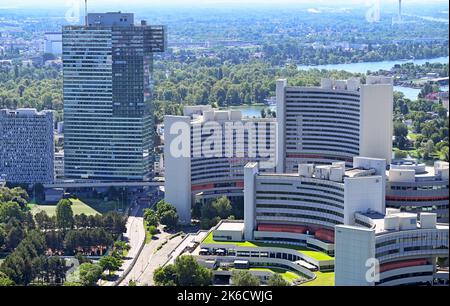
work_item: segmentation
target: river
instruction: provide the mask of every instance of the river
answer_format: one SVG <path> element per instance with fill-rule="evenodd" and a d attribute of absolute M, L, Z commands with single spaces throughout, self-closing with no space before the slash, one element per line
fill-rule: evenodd
<path fill-rule="evenodd" d="M 417 65 L 425 64 L 426 62 L 433 63 L 449 63 L 449 56 L 446 57 L 441 57 L 429 59 L 413 60 L 399 60 L 375 62 L 367 62 L 344 64 L 316 65 L 318 66 L 298 66 L 299 69 L 307 70 L 308 69 L 344 70 L 353 73 L 366 73 L 368 70 L 373 71 L 377 71 L 381 69 L 385 70 L 389 70 L 397 64 L 401 64 L 411 62 Z M 241 106 L 231 107 L 231 109 L 241 110 L 243 115 L 247 117 L 261 117 L 261 109 L 267 109 L 276 110 L 276 106 L 250 105 L 251 106 L 245 105 Z M 413 100 L 417 99 L 420 89 L 410 88 L 408 87 L 394 86 L 394 90 L 401 92 L 405 95 L 406 98 Z M 444 88 L 448 90 L 448 86 Z"/>
<path fill-rule="evenodd" d="M 368 71 L 389 70 L 397 64 L 409 63 L 413 63 L 417 65 L 425 64 L 426 62 L 433 63 L 449 63 L 449 56 L 445 57 L 441 57 L 429 59 L 411 60 L 396 60 L 390 61 L 368 62 L 341 64 L 318 65 L 314 66 L 298 66 L 298 69 L 306 70 L 311 69 L 341 70 L 344 70 L 353 73 L 365 73 Z"/>

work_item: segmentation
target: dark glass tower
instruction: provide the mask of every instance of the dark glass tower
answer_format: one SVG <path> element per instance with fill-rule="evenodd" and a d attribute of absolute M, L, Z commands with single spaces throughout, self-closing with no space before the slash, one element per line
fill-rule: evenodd
<path fill-rule="evenodd" d="M 162 26 L 151 26 L 142 21 L 140 25 L 134 25 L 134 14 L 119 13 L 88 14 L 86 26 L 68 26 L 63 29 L 64 104 L 65 138 L 65 177 L 76 179 L 115 180 L 144 180 L 151 177 L 154 151 L 154 122 L 152 102 L 153 85 L 152 74 L 154 52 L 164 52 L 166 48 L 166 28 Z"/>

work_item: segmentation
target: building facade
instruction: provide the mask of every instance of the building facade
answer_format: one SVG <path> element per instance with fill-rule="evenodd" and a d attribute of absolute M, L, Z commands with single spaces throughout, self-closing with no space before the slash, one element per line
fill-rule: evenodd
<path fill-rule="evenodd" d="M 220 111 L 209 106 L 193 106 L 184 108 L 184 116 L 165 116 L 164 131 L 165 200 L 175 206 L 182 222 L 189 223 L 191 219 L 191 208 L 193 203 L 225 196 L 234 199 L 243 197 L 244 181 L 244 166 L 250 161 L 257 161 L 263 164 L 264 170 L 270 169 L 274 171 L 276 164 L 275 155 L 276 123 L 275 119 L 249 118 L 243 118 L 241 111 Z M 183 144 L 187 154 L 181 155 L 176 152 L 183 128 L 186 133 Z"/>
<path fill-rule="evenodd" d="M 386 203 L 387 207 L 397 208 L 404 212 L 420 213 L 421 212 L 433 212 L 437 214 L 438 221 L 448 223 L 449 219 L 449 163 L 441 161 L 435 162 L 433 167 L 428 166 L 419 163 L 415 160 L 399 160 L 391 163 L 390 168 L 387 172 L 388 179 L 386 193 Z"/>
<path fill-rule="evenodd" d="M 442 272 L 437 264 L 438 258 L 448 258 L 449 246 L 449 225 L 436 223 L 436 214 L 432 213 L 405 213 L 388 209 L 387 214 L 373 213 L 355 213 L 355 225 L 336 225 L 335 274 L 335 285 L 340 286 L 380 286 L 433 284 L 443 282 L 448 282 L 448 270 Z"/>
<path fill-rule="evenodd" d="M 0 177 L 11 183 L 36 184 L 52 183 L 54 179 L 54 133 L 53 129 L 54 121 L 53 112 L 47 111 L 37 112 L 36 109 L 19 109 L 15 110 L 0 110 Z"/>
<path fill-rule="evenodd" d="M 288 86 L 286 80 L 278 80 L 276 90 L 277 104 L 278 142 L 277 153 L 279 162 L 277 172 L 296 172 L 298 164 L 307 163 L 319 163 L 345 162 L 347 166 L 351 166 L 353 156 L 366 156 L 386 159 L 389 163 L 392 153 L 393 87 L 391 78 L 368 76 L 365 84 L 360 84 L 359 79 L 351 79 L 347 81 L 336 81 L 329 79 L 322 79 L 320 87 L 304 87 Z"/>
<path fill-rule="evenodd" d="M 353 163 L 355 167 L 346 171 L 344 162 L 338 162 L 328 165 L 301 164 L 297 174 L 259 173 L 257 163 L 249 163 L 245 168 L 245 239 L 279 243 L 280 242 L 307 246 L 322 250 L 328 253 L 332 253 L 334 240 L 334 227 L 339 224 L 352 224 L 354 211 L 365 210 L 384 211 L 384 185 L 386 164 L 384 160 L 359 157 L 355 157 Z"/>
<path fill-rule="evenodd" d="M 151 26 L 142 21 L 140 25 L 134 25 L 134 14 L 118 13 L 88 14 L 86 26 L 65 26 L 63 31 L 64 114 L 65 152 L 64 168 L 66 178 L 75 179 L 116 180 L 144 180 L 152 176 L 154 124 L 152 107 L 153 81 L 152 77 L 154 52 L 164 52 L 166 45 L 166 30 L 164 26 Z"/>

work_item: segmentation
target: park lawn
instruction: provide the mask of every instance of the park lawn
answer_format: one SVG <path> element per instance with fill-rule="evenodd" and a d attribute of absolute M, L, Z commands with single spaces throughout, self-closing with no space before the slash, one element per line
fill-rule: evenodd
<path fill-rule="evenodd" d="M 102 214 L 115 210 L 122 207 L 119 207 L 118 202 L 114 200 L 106 201 L 104 199 L 88 198 L 84 198 L 79 200 L 85 203 L 99 213 Z M 126 211 L 127 207 L 123 207 L 123 212 L 124 211 Z"/>
<path fill-rule="evenodd" d="M 335 284 L 335 272 L 333 271 L 327 272 L 323 272 L 317 271 L 313 273 L 317 276 L 315 280 L 313 280 L 300 285 L 301 286 L 334 286 Z"/>
<path fill-rule="evenodd" d="M 70 199 L 70 200 L 72 204 L 72 208 L 74 215 L 78 215 L 82 214 L 91 215 L 101 214 L 101 213 L 86 204 L 80 200 L 78 199 Z M 46 205 L 32 204 L 31 209 L 32 214 L 34 215 L 41 211 L 45 211 L 46 212 L 48 216 L 55 216 L 56 212 L 56 205 Z"/>
<path fill-rule="evenodd" d="M 334 260 L 334 258 L 323 252 L 317 251 L 296 245 L 268 243 L 260 242 L 246 241 L 242 242 L 216 241 L 213 238 L 213 234 L 211 231 L 207 236 L 202 242 L 204 244 L 232 244 L 241 247 L 272 247 L 292 249 L 296 250 L 300 253 L 317 260 L 320 261 L 330 260 Z"/>

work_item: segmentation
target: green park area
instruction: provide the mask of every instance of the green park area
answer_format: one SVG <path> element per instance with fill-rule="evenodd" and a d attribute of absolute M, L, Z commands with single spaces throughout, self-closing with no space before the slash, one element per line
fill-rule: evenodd
<path fill-rule="evenodd" d="M 317 271 L 313 273 L 316 274 L 316 278 L 313 280 L 302 284 L 299 286 L 334 286 L 334 279 L 335 275 L 334 271 L 327 272 L 323 272 Z"/>
<path fill-rule="evenodd" d="M 265 247 L 280 248 L 284 248 L 296 250 L 301 253 L 309 257 L 319 261 L 334 260 L 334 258 L 323 252 L 317 251 L 300 246 L 288 244 L 268 243 L 252 241 L 235 242 L 225 241 L 218 241 L 214 240 L 212 231 L 211 231 L 203 241 L 202 244 L 229 244 L 234 245 L 240 247 Z"/>
<path fill-rule="evenodd" d="M 107 211 L 101 204 L 101 206 L 95 203 L 89 203 L 89 205 L 82 201 L 78 199 L 70 199 L 72 204 L 72 208 L 74 215 L 79 215 L 83 213 L 88 216 L 90 215 L 94 215 L 103 213 Z M 48 216 L 55 216 L 56 212 L 56 204 L 52 205 L 29 204 L 32 214 L 34 215 L 42 211 L 46 212 Z M 111 211 L 114 207 L 114 203 L 108 203 L 113 207 L 109 206 Z M 104 209 L 98 209 L 102 207 Z"/>

